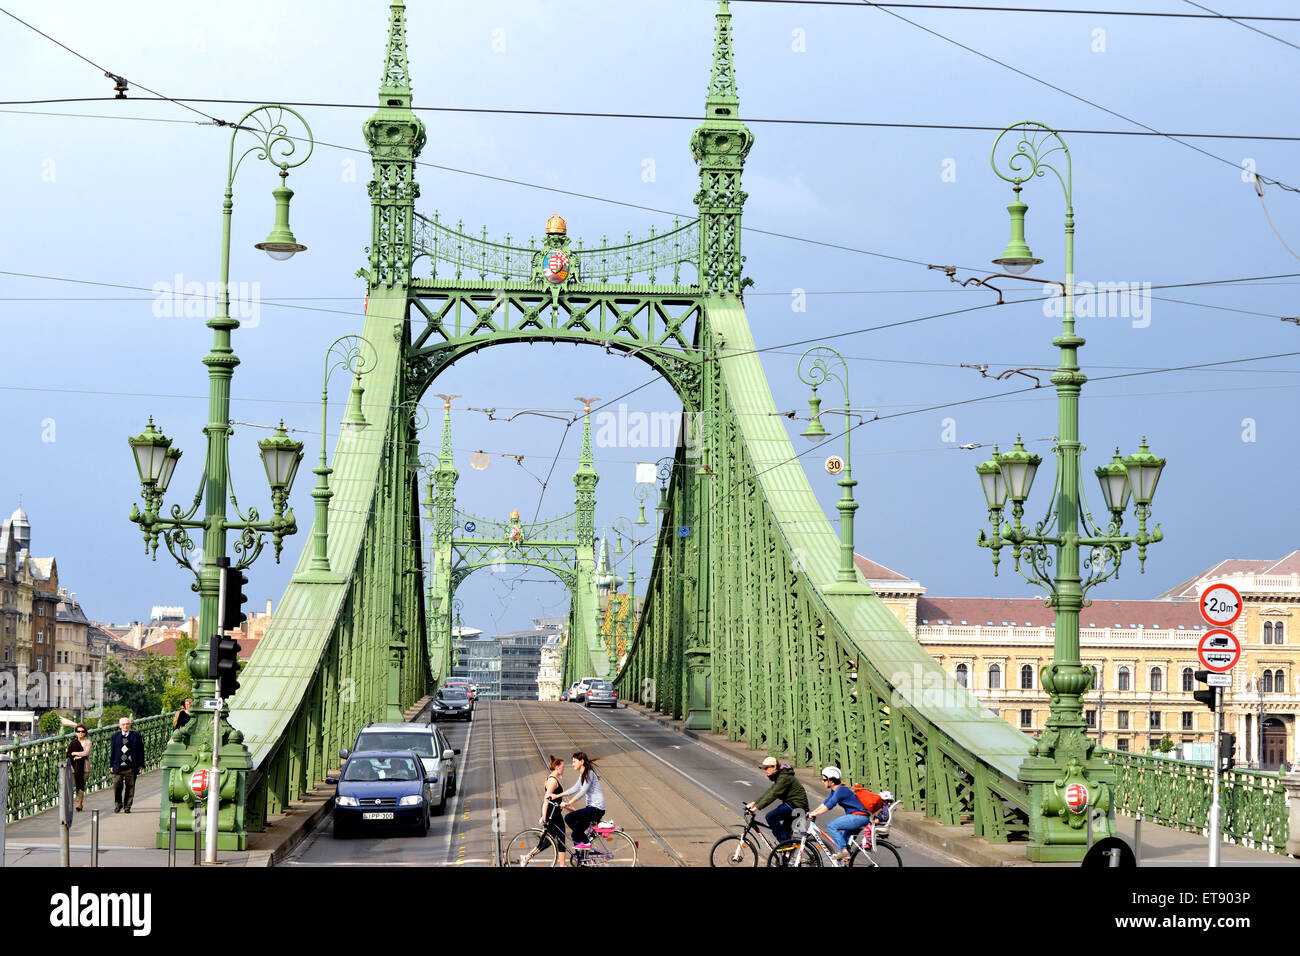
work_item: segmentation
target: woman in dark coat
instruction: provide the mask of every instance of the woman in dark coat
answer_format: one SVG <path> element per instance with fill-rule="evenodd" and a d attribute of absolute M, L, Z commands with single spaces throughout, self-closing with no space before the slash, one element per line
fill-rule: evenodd
<path fill-rule="evenodd" d="M 85 725 L 77 724 L 75 728 L 75 734 L 67 749 L 67 755 L 73 770 L 76 795 L 76 811 L 82 811 L 86 785 L 86 777 L 89 767 L 89 758 L 92 746 L 92 742 L 88 735 Z"/>

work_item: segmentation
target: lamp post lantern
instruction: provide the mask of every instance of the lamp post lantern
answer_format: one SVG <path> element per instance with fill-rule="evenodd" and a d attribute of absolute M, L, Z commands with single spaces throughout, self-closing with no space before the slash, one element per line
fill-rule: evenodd
<path fill-rule="evenodd" d="M 1087 736 L 1082 701 L 1093 680 L 1092 668 L 1081 664 L 1079 653 L 1079 613 L 1091 588 L 1117 574 L 1125 551 L 1137 544 L 1140 567 L 1144 567 L 1147 546 L 1163 539 L 1158 525 L 1149 534 L 1146 525 L 1155 488 L 1165 461 L 1149 453 L 1144 440 L 1137 453 L 1095 469 L 1110 518 L 1106 523 L 1094 521 L 1082 490 L 1078 404 L 1085 378 L 1076 357 L 1085 340 L 1075 332 L 1074 300 L 1074 222 L 1070 157 L 1065 142 L 1055 130 L 1037 122 L 1022 122 L 1001 132 L 994 143 L 991 160 L 996 175 L 1012 184 L 1016 197 L 1010 206 L 1011 240 L 1005 253 L 993 262 L 1018 277 L 1042 261 L 1031 254 L 1023 231 L 1027 205 L 1019 200 L 1023 183 L 1053 173 L 1065 194 L 1065 278 L 1048 283 L 1061 286 L 1064 300 L 1062 331 L 1052 342 L 1060 351 L 1060 362 L 1052 377 L 1058 396 L 1057 467 L 1047 516 L 1031 528 L 1021 522 L 1040 458 L 1026 450 L 1018 437 L 1012 452 L 995 452 L 991 460 L 975 467 L 984 491 L 992 534 L 981 531 L 978 544 L 991 549 L 996 574 L 1001 548 L 1009 548 L 1016 568 L 1033 585 L 1046 587 L 1056 614 L 1053 660 L 1040 671 L 1040 683 L 1050 698 L 1050 715 L 1043 735 L 1031 744 L 1018 776 L 1029 787 L 1031 861 L 1081 860 L 1087 849 L 1086 816 L 1092 810 L 1112 807 L 1114 771 L 1096 751 L 1101 734 L 1099 705 L 1097 739 Z M 1076 810 L 1064 798 L 1067 786 L 1083 784 L 1088 795 L 1087 806 Z M 1124 534 L 1122 524 L 1130 493 L 1136 502 L 1137 533 Z M 1015 145 L 1011 156 L 999 167 L 999 148 L 1004 142 Z M 1010 523 L 1002 520 L 1007 498 L 1012 502 Z M 1102 822 L 1101 837 L 1113 836 L 1110 822 Z"/>
<path fill-rule="evenodd" d="M 821 414 L 842 414 L 844 418 L 844 456 L 837 483 L 843 491 L 836 507 L 840 513 L 841 531 L 841 559 L 835 582 L 825 589 L 826 593 L 862 593 L 865 588 L 859 583 L 854 563 L 854 515 L 858 506 L 854 499 L 852 490 L 858 482 L 852 477 L 851 456 L 851 418 L 856 417 L 861 421 L 864 412 L 875 414 L 873 409 L 856 409 L 851 406 L 847 365 L 840 353 L 830 347 L 818 346 L 806 351 L 800 359 L 798 373 L 800 380 L 812 388 L 809 425 L 802 435 L 815 442 L 830 435 L 821 423 Z M 821 409 L 821 400 L 817 393 L 817 388 L 832 378 L 844 387 L 844 409 Z M 828 460 L 828 471 L 832 467 Z"/>
<path fill-rule="evenodd" d="M 362 410 L 361 376 L 374 367 L 376 354 L 370 342 L 361 336 L 349 335 L 336 339 L 327 350 L 321 397 L 321 443 L 319 464 L 313 471 L 319 478 L 311 494 L 316 503 L 313 533 L 313 555 L 308 569 L 295 577 L 297 582 L 336 584 L 345 582 L 343 577 L 331 571 L 328 555 L 328 505 L 333 495 L 328 483 L 333 469 L 328 466 L 326 444 L 328 385 L 331 373 L 342 367 L 354 376 L 351 399 L 340 427 L 347 433 L 354 433 L 369 427 Z"/>
<path fill-rule="evenodd" d="M 209 643 L 219 631 L 220 560 L 225 560 L 227 531 L 237 531 L 235 570 L 246 568 L 260 555 L 269 532 L 278 563 L 284 538 L 296 532 L 296 521 L 286 502 L 302 455 L 302 444 L 291 439 L 282 426 L 258 445 L 272 493 L 273 517 L 261 521 L 256 508 L 240 509 L 229 477 L 230 383 L 239 360 L 231 348 L 231 332 L 241 324 L 229 314 L 229 263 L 234 179 L 244 159 L 252 155 L 278 167 L 282 185 L 273 191 L 276 204 L 275 224 L 267 240 L 255 246 L 280 260 L 304 249 L 288 228 L 288 207 L 292 192 L 284 184 L 289 171 L 308 160 L 315 145 L 308 124 L 295 110 L 280 106 L 261 106 L 249 111 L 234 125 L 229 152 L 227 181 L 222 209 L 221 272 L 216 314 L 206 322 L 214 333 L 212 348 L 202 360 L 209 372 L 209 421 L 205 429 L 207 448 L 201 484 L 189 510 L 178 504 L 163 516 L 163 499 L 181 454 L 152 423 L 129 442 L 140 478 L 144 509 L 134 506 L 129 517 L 143 532 L 146 550 L 156 559 L 159 537 L 177 562 L 195 574 L 200 604 L 198 643 L 185 662 L 194 682 L 194 719 L 168 743 L 162 761 L 164 781 L 156 846 L 167 847 L 170 808 L 176 804 L 184 817 L 193 812 L 186 798 L 188 791 L 182 768 L 196 766 L 201 756 L 210 760 L 214 729 L 219 748 L 216 762 L 231 784 L 223 783 L 219 847 L 243 850 L 248 844 L 243 824 L 244 776 L 252 764 L 241 733 L 229 726 L 221 712 L 205 708 L 200 702 L 215 697 L 216 682 L 208 675 Z M 236 156 L 240 133 L 252 133 L 254 143 Z M 304 133 L 291 135 L 289 124 L 295 118 Z M 203 530 L 201 550 L 189 532 Z M 227 519 L 227 500 L 235 510 L 238 521 Z M 203 518 L 195 517 L 201 505 L 205 507 Z"/>

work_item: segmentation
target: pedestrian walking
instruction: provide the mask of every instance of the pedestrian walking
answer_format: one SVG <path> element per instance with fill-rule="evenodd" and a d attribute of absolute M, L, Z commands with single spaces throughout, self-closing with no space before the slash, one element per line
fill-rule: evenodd
<path fill-rule="evenodd" d="M 89 758 L 93 743 L 89 737 L 85 725 L 78 723 L 74 729 L 74 739 L 68 743 L 67 754 L 73 771 L 76 802 L 75 807 L 77 811 L 83 811 L 83 803 L 86 787 L 86 778 L 89 766 Z"/>
<path fill-rule="evenodd" d="M 119 721 L 119 730 L 112 735 L 110 742 L 110 767 L 114 780 L 115 812 L 123 811 L 130 814 L 133 800 L 137 774 L 143 769 L 144 760 L 143 740 L 139 732 L 131 729 L 132 719 L 124 716 Z"/>

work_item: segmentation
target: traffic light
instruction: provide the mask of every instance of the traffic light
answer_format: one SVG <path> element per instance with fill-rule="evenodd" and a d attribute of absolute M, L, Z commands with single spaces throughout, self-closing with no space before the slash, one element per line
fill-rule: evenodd
<path fill-rule="evenodd" d="M 249 600 L 243 590 L 248 583 L 248 579 L 242 569 L 223 567 L 221 571 L 223 579 L 224 601 L 224 611 L 220 631 L 226 632 L 239 629 L 248 618 L 242 606 Z"/>
<path fill-rule="evenodd" d="M 240 685 L 237 679 L 238 657 L 241 647 L 238 641 L 223 635 L 213 635 L 210 640 L 210 652 L 209 677 L 217 680 L 217 694 L 224 699 L 231 699 Z"/>
<path fill-rule="evenodd" d="M 1197 690 L 1193 692 L 1194 699 L 1208 707 L 1213 713 L 1216 708 L 1216 697 L 1217 689 L 1212 687 L 1208 687 L 1203 690 Z M 1196 681 L 1203 683 L 1207 683 L 1209 674 L 1209 670 L 1198 670 L 1193 673 Z"/>
<path fill-rule="evenodd" d="M 1220 734 L 1219 757 L 1222 770 L 1230 770 L 1234 768 L 1235 764 L 1235 734 L 1230 732 L 1224 732 Z"/>

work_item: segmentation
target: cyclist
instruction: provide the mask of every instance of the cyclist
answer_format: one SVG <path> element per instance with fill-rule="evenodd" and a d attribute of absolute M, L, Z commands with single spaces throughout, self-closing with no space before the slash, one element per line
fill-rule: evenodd
<path fill-rule="evenodd" d="M 870 816 L 851 788 L 842 783 L 842 773 L 838 767 L 830 766 L 822 770 L 821 777 L 828 794 L 821 804 L 808 814 L 811 819 L 839 805 L 845 814 L 829 822 L 827 828 L 838 849 L 833 858 L 842 861 L 847 860 L 849 855 L 846 849 L 849 836 L 867 826 L 870 821 Z"/>
<path fill-rule="evenodd" d="M 792 839 L 790 824 L 796 810 L 808 811 L 809 805 L 805 789 L 798 781 L 792 766 L 779 763 L 776 757 L 768 756 L 759 764 L 771 783 L 769 789 L 746 807 L 753 813 L 776 800 L 781 802 L 766 815 L 766 820 L 771 829 L 778 844 Z"/>
<path fill-rule="evenodd" d="M 567 858 L 561 802 L 563 789 L 562 778 L 564 767 L 563 759 L 551 754 L 548 759 L 549 774 L 545 784 L 542 808 L 542 818 L 538 821 L 544 832 L 536 847 L 520 859 L 520 866 L 527 866 L 533 857 L 553 841 L 558 851 L 556 865 L 562 867 L 567 865 Z"/>
<path fill-rule="evenodd" d="M 595 770 L 594 763 L 583 751 L 572 754 L 572 767 L 580 776 L 574 786 L 564 791 L 562 796 L 574 798 L 561 804 L 563 809 L 571 809 L 579 797 L 586 797 L 585 808 L 568 813 L 564 818 L 572 833 L 575 850 L 584 850 L 592 848 L 586 840 L 586 830 L 604 817 L 606 807 L 600 780 Z"/>

